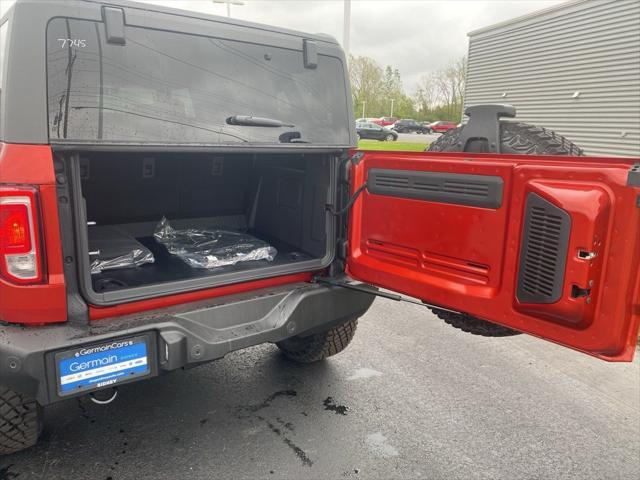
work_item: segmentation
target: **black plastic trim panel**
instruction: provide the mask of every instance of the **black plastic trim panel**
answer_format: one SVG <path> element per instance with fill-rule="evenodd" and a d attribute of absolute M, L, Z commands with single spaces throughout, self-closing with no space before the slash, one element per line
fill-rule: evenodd
<path fill-rule="evenodd" d="M 529 193 L 526 200 L 525 215 L 520 254 L 517 293 L 517 299 L 522 303 L 546 304 L 555 303 L 561 298 L 564 284 L 565 271 L 571 227 L 571 218 L 569 213 L 553 204 L 535 193 Z"/>
<path fill-rule="evenodd" d="M 496 176 L 403 170 L 376 169 L 370 169 L 368 175 L 367 188 L 370 193 L 435 202 L 496 209 L 501 207 L 503 198 L 504 183 L 503 178 Z"/>

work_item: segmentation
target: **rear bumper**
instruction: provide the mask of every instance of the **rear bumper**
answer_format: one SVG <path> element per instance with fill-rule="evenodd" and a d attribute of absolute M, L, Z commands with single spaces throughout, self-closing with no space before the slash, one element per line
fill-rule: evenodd
<path fill-rule="evenodd" d="M 42 405 L 62 400 L 58 393 L 54 356 L 56 352 L 132 336 L 147 335 L 151 340 L 153 347 L 151 375 L 130 381 L 139 381 L 154 377 L 161 373 L 221 358 L 232 351 L 267 342 L 276 342 L 295 335 L 308 334 L 323 330 L 350 318 L 363 315 L 373 302 L 374 296 L 345 289 L 306 283 L 299 283 L 204 301 L 133 315 L 102 320 L 86 326 L 63 325 L 42 327 L 0 326 L 0 384 L 18 392 L 32 396 Z"/>

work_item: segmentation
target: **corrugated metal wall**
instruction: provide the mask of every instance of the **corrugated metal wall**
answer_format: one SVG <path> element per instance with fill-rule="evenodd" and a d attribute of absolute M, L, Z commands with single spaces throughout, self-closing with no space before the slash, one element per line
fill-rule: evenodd
<path fill-rule="evenodd" d="M 640 156 L 640 2 L 636 0 L 580 0 L 479 30 L 470 33 L 465 106 L 486 103 L 507 103 L 516 106 L 518 120 L 550 128 L 562 134 L 583 148 L 588 155 Z"/>

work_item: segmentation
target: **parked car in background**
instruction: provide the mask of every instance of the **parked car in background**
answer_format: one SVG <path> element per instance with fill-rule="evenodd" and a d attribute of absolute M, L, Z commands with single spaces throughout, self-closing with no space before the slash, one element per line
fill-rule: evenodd
<path fill-rule="evenodd" d="M 422 124 L 412 119 L 402 119 L 397 121 L 393 125 L 393 130 L 399 133 L 409 133 L 413 132 L 420 133 L 429 133 L 430 129 Z"/>
<path fill-rule="evenodd" d="M 432 133 L 431 124 L 431 122 L 426 121 L 424 122 L 419 122 L 424 128 L 426 130 L 422 133 Z"/>
<path fill-rule="evenodd" d="M 452 129 L 457 128 L 458 124 L 454 122 L 444 121 L 437 121 L 430 124 L 430 130 L 435 133 L 444 133 Z"/>
<path fill-rule="evenodd" d="M 387 126 L 392 125 L 398 120 L 397 117 L 379 117 L 381 118 L 372 119 L 370 120 L 374 123 L 384 127 Z"/>
<path fill-rule="evenodd" d="M 398 134 L 393 130 L 384 128 L 381 126 L 372 122 L 358 122 L 356 125 L 356 131 L 358 139 L 373 139 L 383 141 L 396 141 L 398 138 Z"/>
<path fill-rule="evenodd" d="M 359 123 L 367 122 L 371 122 L 375 119 L 367 117 L 362 117 L 364 118 L 360 118 L 356 119 L 356 124 Z"/>

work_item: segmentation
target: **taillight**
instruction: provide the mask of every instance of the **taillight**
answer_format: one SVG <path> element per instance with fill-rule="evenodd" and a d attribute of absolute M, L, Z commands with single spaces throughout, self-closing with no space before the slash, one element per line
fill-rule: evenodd
<path fill-rule="evenodd" d="M 38 199 L 37 190 L 32 187 L 0 187 L 0 276 L 13 283 L 28 284 L 40 283 L 43 278 L 43 262 L 39 226 Z"/>

